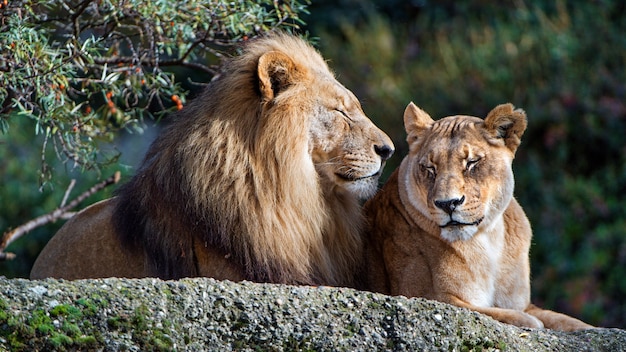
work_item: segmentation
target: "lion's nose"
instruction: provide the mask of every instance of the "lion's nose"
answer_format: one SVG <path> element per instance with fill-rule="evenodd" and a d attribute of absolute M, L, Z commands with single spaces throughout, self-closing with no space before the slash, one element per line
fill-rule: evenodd
<path fill-rule="evenodd" d="M 463 195 L 461 198 L 457 198 L 444 200 L 435 200 L 434 202 L 435 206 L 443 210 L 448 214 L 451 215 L 454 210 L 460 205 L 464 202 L 465 198 Z"/>
<path fill-rule="evenodd" d="M 384 161 L 390 158 L 392 155 L 394 151 L 393 147 L 390 146 L 386 144 L 382 144 L 384 145 L 374 145 L 374 149 L 375 151 L 382 159 Z"/>

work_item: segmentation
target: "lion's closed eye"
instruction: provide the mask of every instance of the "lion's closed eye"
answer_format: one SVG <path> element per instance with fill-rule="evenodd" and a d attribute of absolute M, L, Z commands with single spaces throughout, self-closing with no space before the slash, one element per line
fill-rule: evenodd
<path fill-rule="evenodd" d="M 345 110 L 344 110 L 340 108 L 336 108 L 335 111 L 339 112 L 342 116 L 348 120 L 352 121 L 352 119 Z"/>

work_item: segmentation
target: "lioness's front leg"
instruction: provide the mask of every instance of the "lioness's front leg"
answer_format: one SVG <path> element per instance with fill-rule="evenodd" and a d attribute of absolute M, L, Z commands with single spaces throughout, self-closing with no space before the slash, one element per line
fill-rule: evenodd
<path fill-rule="evenodd" d="M 488 315 L 501 322 L 521 327 L 538 328 L 543 328 L 544 326 L 541 320 L 532 315 L 516 310 L 493 307 L 482 307 L 476 306 L 457 297 L 452 295 L 447 295 L 442 301 L 458 306 L 479 312 L 480 313 Z"/>
<path fill-rule="evenodd" d="M 541 320 L 546 328 L 563 331 L 572 331 L 589 329 L 596 328 L 593 326 L 585 323 L 577 319 L 561 313 L 559 313 L 549 310 L 542 309 L 531 304 L 525 309 L 525 312 L 534 316 Z"/>

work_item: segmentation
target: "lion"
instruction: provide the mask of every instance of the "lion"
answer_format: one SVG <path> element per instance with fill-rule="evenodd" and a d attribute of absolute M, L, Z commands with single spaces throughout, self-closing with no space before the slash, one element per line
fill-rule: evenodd
<path fill-rule="evenodd" d="M 539 308 L 530 303 L 530 281 L 529 250 L 532 234 L 530 224 L 523 210 L 513 196 L 514 184 L 512 161 L 527 125 L 525 112 L 509 104 L 498 105 L 483 119 L 467 116 L 451 116 L 436 121 L 411 102 L 405 110 L 404 117 L 409 153 L 379 192 L 365 204 L 364 211 L 368 220 L 366 245 L 367 285 L 370 290 L 387 294 L 432 299 L 470 309 L 486 314 L 502 322 L 522 327 L 539 328 L 544 327 L 565 331 L 593 328 L 588 324 L 566 315 Z"/>
<path fill-rule="evenodd" d="M 176 279 L 199 276 L 233 280 L 291 284 L 349 286 L 354 284 L 362 255 L 362 203 L 377 191 L 379 175 L 395 148 L 390 138 L 369 120 L 354 94 L 338 82 L 320 54 L 304 40 L 289 34 L 278 32 L 248 41 L 238 56 L 231 58 L 203 92 L 175 116 L 173 121 L 152 143 L 135 175 L 111 198 L 90 206 L 70 219 L 48 243 L 34 264 L 31 275 L 35 279 L 50 277 L 70 279 L 112 277 Z"/>

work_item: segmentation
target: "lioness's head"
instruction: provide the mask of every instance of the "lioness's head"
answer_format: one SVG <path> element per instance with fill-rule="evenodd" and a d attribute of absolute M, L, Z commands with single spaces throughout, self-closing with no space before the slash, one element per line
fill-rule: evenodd
<path fill-rule="evenodd" d="M 410 152 L 401 166 L 404 186 L 408 202 L 423 215 L 433 221 L 441 230 L 441 236 L 448 241 L 467 240 L 481 229 L 489 229 L 504 211 L 512 198 L 514 183 L 512 168 L 512 161 L 527 123 L 525 113 L 509 104 L 499 105 L 490 112 L 485 119 L 467 116 L 451 116 L 435 121 L 426 113 L 410 102 L 405 111 L 404 120 Z"/>
<path fill-rule="evenodd" d="M 301 48 L 303 52 L 310 53 L 305 62 L 295 60 L 293 55 L 282 51 L 271 51 L 264 54 L 259 58 L 258 69 L 259 85 L 263 100 L 270 109 L 283 110 L 298 109 L 297 115 L 308 128 L 308 152 L 325 188 L 330 187 L 346 191 L 361 199 L 367 199 L 377 191 L 379 177 L 386 161 L 393 154 L 394 146 L 389 137 L 372 123 L 363 111 L 359 102 L 353 93 L 337 81 L 319 54 L 309 48 Z"/>

